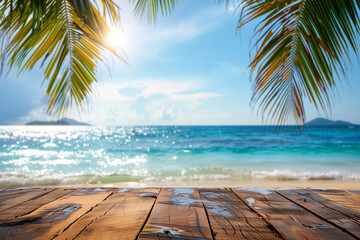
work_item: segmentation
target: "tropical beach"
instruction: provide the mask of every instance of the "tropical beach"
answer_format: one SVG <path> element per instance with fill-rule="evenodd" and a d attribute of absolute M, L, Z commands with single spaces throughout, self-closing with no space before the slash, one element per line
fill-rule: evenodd
<path fill-rule="evenodd" d="M 0 240 L 17 239 L 220 239 L 360 239 L 360 95 L 358 39 L 360 35 L 360 1 L 316 0 L 213 0 L 130 0 L 126 1 L 110 0 L 0 0 Z"/>

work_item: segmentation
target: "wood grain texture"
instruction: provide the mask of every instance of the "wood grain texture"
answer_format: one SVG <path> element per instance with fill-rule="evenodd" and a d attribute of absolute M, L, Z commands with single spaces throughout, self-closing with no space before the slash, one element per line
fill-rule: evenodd
<path fill-rule="evenodd" d="M 350 190 L 350 191 L 343 190 L 337 189 L 311 189 L 312 192 L 314 192 L 319 195 L 336 203 L 360 213 L 360 190 L 359 192 Z"/>
<path fill-rule="evenodd" d="M 13 189 L 0 188 L 0 239 L 143 239 L 282 239 L 360 239 L 360 194 L 360 190 L 312 189 L 280 189 L 276 190 L 266 189 L 233 189 L 225 188 L 219 189 L 169 188 L 165 189 L 153 188 L 129 188 L 125 189 L 105 188 L 83 188 L 79 189 L 51 188 L 35 188 Z"/>
<path fill-rule="evenodd" d="M 205 210 L 200 198 L 198 190 L 190 188 L 162 188 L 149 219 L 144 228 L 140 234 L 138 239 L 171 239 L 175 238 L 182 239 L 212 239 L 212 236 Z"/>
<path fill-rule="evenodd" d="M 43 206 L 49 203 L 74 191 L 76 190 L 74 189 L 63 189 L 59 188 L 61 189 L 54 189 L 54 190 L 41 195 L 20 203 L 7 209 L 0 211 L 0 224 L 5 223 L 5 222 L 22 216 L 28 214 L 42 206 Z"/>
<path fill-rule="evenodd" d="M 102 189 L 86 188 L 84 189 L 79 189 L 54 201 L 49 203 L 26 215 L 17 218 L 2 224 L 0 224 L 0 239 L 22 239 L 20 240 L 29 239 L 51 239 L 66 229 L 79 218 L 105 199 L 112 193 L 112 189 Z"/>
<path fill-rule="evenodd" d="M 208 213 L 211 227 L 213 231 L 214 237 L 216 240 L 237 239 L 281 239 L 278 234 L 270 229 L 268 224 L 264 221 L 238 198 L 230 189 L 199 189 L 200 195 Z"/>
<path fill-rule="evenodd" d="M 259 213 L 263 218 L 276 228 L 283 238 L 288 239 L 325 239 L 323 240 L 332 239 L 354 239 L 353 237 L 319 218 L 296 204 L 295 204 L 271 190 L 263 191 L 253 190 L 233 189 L 235 193 L 255 211 Z"/>
<path fill-rule="evenodd" d="M 347 190 L 350 192 L 356 194 L 360 194 L 360 189 L 350 189 L 352 190 Z M 360 187 L 360 186 L 359 185 L 359 187 Z"/>
<path fill-rule="evenodd" d="M 331 201 L 316 194 L 308 190 L 280 190 L 282 191 L 277 191 L 278 193 L 299 205 L 324 220 L 341 229 L 356 238 L 360 238 L 360 213 L 354 211 Z"/>
<path fill-rule="evenodd" d="M 157 197 L 160 189 L 158 188 L 149 188 L 145 189 L 121 189 L 116 191 L 104 201 L 100 203 L 91 211 L 83 216 L 58 236 L 54 239 L 112 239 L 131 240 L 136 238 L 144 224 Z"/>
<path fill-rule="evenodd" d="M 49 192 L 54 190 L 56 189 L 50 188 L 27 188 L 25 189 L 2 189 L 0 192 L 0 211 L 7 209 L 31 199 L 36 198 Z"/>

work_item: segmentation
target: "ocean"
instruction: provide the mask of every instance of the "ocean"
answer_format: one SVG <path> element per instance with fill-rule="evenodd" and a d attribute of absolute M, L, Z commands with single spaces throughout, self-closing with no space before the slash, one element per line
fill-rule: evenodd
<path fill-rule="evenodd" d="M 311 127 L 302 129 L 294 127 L 248 126 L 143 126 L 127 127 L 39 126 L 0 126 L 0 187 L 55 185 L 79 185 L 88 184 L 110 186 L 126 186 L 177 185 L 196 184 L 205 185 L 210 182 L 228 182 L 239 184 L 244 181 L 284 181 L 299 180 L 303 181 L 324 180 L 353 181 L 360 180 L 360 128 Z"/>

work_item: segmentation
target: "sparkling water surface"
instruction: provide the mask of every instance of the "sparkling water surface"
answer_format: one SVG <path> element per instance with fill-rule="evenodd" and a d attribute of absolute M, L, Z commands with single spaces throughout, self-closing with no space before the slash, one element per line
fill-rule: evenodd
<path fill-rule="evenodd" d="M 237 182 L 244 180 L 262 180 L 266 181 L 277 180 L 360 180 L 360 128 L 307 128 L 301 129 L 293 127 L 284 128 L 257 126 L 193 126 L 97 127 L 57 126 L 12 126 L 10 127 L 0 127 L 0 186 L 22 186 L 45 185 L 78 184 L 144 183 L 225 180 Z"/>

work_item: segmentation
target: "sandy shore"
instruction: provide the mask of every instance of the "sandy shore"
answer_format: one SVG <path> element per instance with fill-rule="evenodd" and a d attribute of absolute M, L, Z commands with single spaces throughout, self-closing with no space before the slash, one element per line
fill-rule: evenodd
<path fill-rule="evenodd" d="M 336 189 L 360 189 L 360 181 L 334 181 L 330 180 L 324 181 L 242 181 L 238 182 L 221 180 L 223 181 L 193 181 L 171 182 L 148 182 L 144 183 L 138 182 L 118 183 L 104 184 L 78 184 L 50 186 L 21 186 L 22 188 L 31 187 L 55 187 L 53 188 L 62 187 L 100 187 L 133 188 L 158 187 L 167 187 L 210 188 L 230 187 L 233 188 L 313 188 Z"/>
<path fill-rule="evenodd" d="M 259 182 L 243 183 L 239 184 L 229 185 L 229 187 L 241 187 L 256 188 L 254 187 L 263 188 L 322 188 L 329 189 L 333 188 L 342 189 L 360 189 L 360 182 L 331 182 L 327 181 L 295 182 L 287 181 L 285 182 Z"/>

